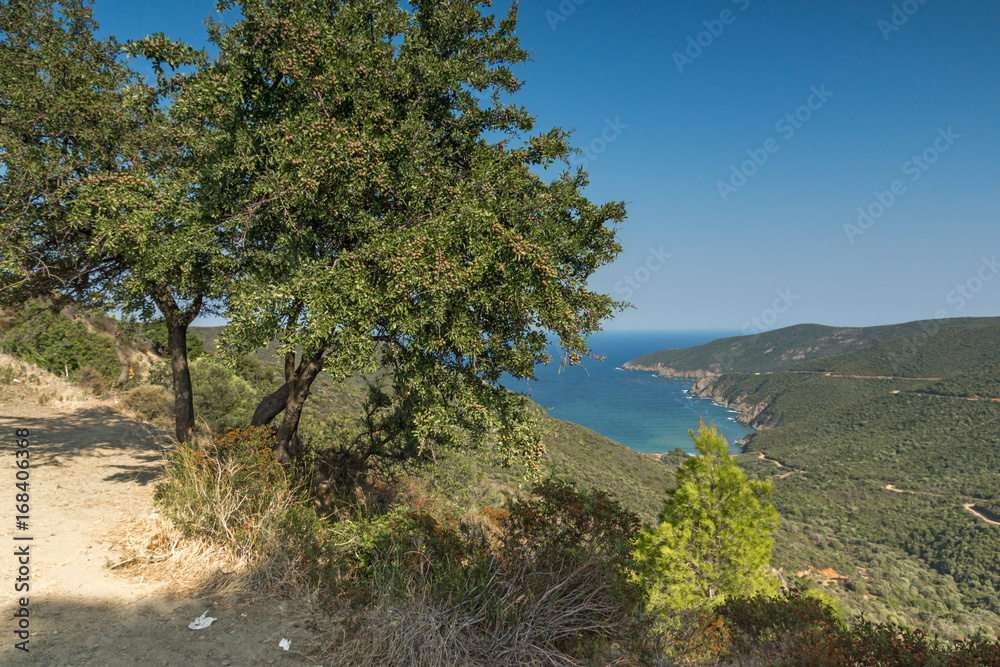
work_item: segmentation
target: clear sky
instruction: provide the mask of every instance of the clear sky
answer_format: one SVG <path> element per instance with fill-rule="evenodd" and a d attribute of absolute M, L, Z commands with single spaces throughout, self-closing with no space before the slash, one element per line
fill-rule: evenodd
<path fill-rule="evenodd" d="M 520 3 L 519 35 L 535 61 L 517 72 L 526 83 L 516 99 L 536 115 L 538 132 L 556 126 L 575 130 L 575 144 L 586 151 L 592 201 L 625 200 L 630 216 L 619 232 L 625 253 L 593 278 L 592 286 L 636 305 L 608 324 L 607 329 L 714 329 L 752 332 L 804 322 L 864 326 L 938 317 L 1000 315 L 1000 35 L 1000 4 L 993 0 L 847 0 L 824 2 L 745 0 L 674 1 L 528 0 Z M 159 32 L 202 45 L 204 18 L 214 13 L 212 1 L 187 0 L 160 4 L 97 0 L 94 11 L 104 33 L 123 39 Z M 496 10 L 505 12 L 510 0 L 498 0 Z"/>

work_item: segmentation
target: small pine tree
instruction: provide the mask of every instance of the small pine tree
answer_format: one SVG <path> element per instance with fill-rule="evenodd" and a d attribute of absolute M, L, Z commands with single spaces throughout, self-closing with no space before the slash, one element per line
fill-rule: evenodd
<path fill-rule="evenodd" d="M 731 459 L 726 441 L 713 424 L 710 428 L 700 421 L 698 433 L 689 432 L 701 456 L 689 458 L 677 472 L 677 487 L 670 490 L 658 526 L 644 528 L 637 537 L 635 550 L 638 577 L 648 588 L 651 607 L 663 611 L 680 611 L 715 605 L 729 596 L 740 596 L 760 593 L 777 594 L 779 581 L 768 572 L 773 544 L 772 533 L 777 527 L 779 517 L 772 505 L 765 499 L 772 491 L 771 483 L 748 480 L 744 472 Z"/>

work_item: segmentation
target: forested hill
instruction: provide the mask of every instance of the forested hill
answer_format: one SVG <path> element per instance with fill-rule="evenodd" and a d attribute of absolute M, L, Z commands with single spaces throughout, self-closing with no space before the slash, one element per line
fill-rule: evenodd
<path fill-rule="evenodd" d="M 1000 359 L 1000 322 L 992 317 L 967 324 L 941 324 L 922 330 L 898 336 L 855 352 L 814 359 L 796 366 L 794 370 L 827 372 L 836 375 L 851 375 L 940 378 L 973 371 Z"/>
<path fill-rule="evenodd" d="M 816 347 L 833 348 L 837 330 L 806 325 L 752 337 L 775 344 L 775 350 L 741 358 L 747 372 L 728 372 L 700 379 L 690 392 L 732 407 L 758 431 L 749 437 L 740 465 L 752 476 L 774 480 L 773 501 L 782 518 L 776 540 L 775 563 L 784 570 L 818 581 L 820 571 L 838 574 L 825 588 L 857 614 L 892 620 L 949 636 L 1000 627 L 1000 479 L 995 473 L 1000 464 L 1000 318 L 979 318 L 922 322 L 855 332 L 856 350 L 825 356 Z M 796 340 L 796 349 L 816 356 L 785 368 L 768 364 L 772 355 L 789 353 L 789 347 L 777 347 L 777 340 Z M 658 353 L 696 360 L 710 346 Z M 805 332 L 822 330 L 813 342 L 806 339 Z M 897 335 L 876 341 L 893 328 Z M 754 340 L 744 350 L 760 350 Z"/>
<path fill-rule="evenodd" d="M 632 370 L 647 370 L 670 376 L 701 377 L 729 372 L 752 373 L 778 372 L 798 368 L 817 370 L 829 370 L 822 365 L 802 366 L 807 362 L 870 348 L 895 339 L 903 339 L 897 348 L 886 348 L 885 353 L 896 352 L 895 361 L 904 360 L 912 362 L 915 358 L 905 350 L 915 346 L 919 348 L 925 340 L 945 341 L 952 337 L 966 339 L 968 335 L 975 335 L 969 327 L 1000 326 L 1000 318 L 955 318 L 936 320 L 926 320 L 886 326 L 855 328 L 834 327 L 812 324 L 802 324 L 753 335 L 724 338 L 699 346 L 654 352 L 627 362 L 623 367 Z M 955 350 L 962 344 L 956 340 Z M 918 364 L 908 363 L 907 369 Z"/>

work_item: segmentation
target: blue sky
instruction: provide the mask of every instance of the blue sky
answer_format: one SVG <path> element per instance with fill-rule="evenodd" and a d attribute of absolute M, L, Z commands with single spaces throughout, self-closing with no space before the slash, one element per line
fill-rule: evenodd
<path fill-rule="evenodd" d="M 593 278 L 592 286 L 636 305 L 608 324 L 607 329 L 742 330 L 748 333 L 806 322 L 860 327 L 936 317 L 1000 315 L 1000 39 L 1000 5 L 993 0 L 850 0 L 822 3 L 752 0 L 602 2 L 598 0 L 528 0 L 520 3 L 519 35 L 535 61 L 517 71 L 526 84 L 515 99 L 537 115 L 536 131 L 556 126 L 575 130 L 574 143 L 585 150 L 592 201 L 625 200 L 630 216 L 619 232 L 625 253 Z M 103 32 L 125 39 L 159 31 L 199 45 L 204 41 L 203 19 L 215 12 L 213 3 L 190 0 L 162 5 L 97 0 L 94 10 Z M 505 12 L 510 0 L 500 0 L 495 10 Z"/>

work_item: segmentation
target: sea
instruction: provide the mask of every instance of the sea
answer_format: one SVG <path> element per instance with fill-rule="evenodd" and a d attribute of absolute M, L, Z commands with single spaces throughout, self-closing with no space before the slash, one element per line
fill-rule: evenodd
<path fill-rule="evenodd" d="M 547 409 L 552 417 L 577 423 L 640 452 L 664 453 L 679 448 L 689 453 L 696 452 L 688 432 L 698 427 L 699 418 L 715 423 L 735 454 L 741 450 L 735 443 L 753 431 L 736 421 L 736 412 L 709 400 L 693 397 L 688 392 L 693 380 L 658 377 L 650 372 L 628 371 L 621 368 L 624 363 L 645 354 L 665 349 L 690 347 L 737 334 L 725 331 L 654 332 L 650 331 L 622 332 L 597 332 L 587 340 L 592 352 L 606 358 L 602 361 L 585 358 L 582 365 L 559 369 L 560 348 L 556 345 L 549 349 L 553 360 L 550 364 L 536 367 L 534 381 L 518 380 L 507 375 L 501 382 L 508 389 L 526 394 L 534 401 Z"/>

